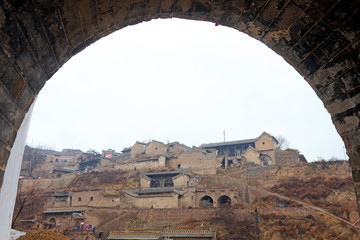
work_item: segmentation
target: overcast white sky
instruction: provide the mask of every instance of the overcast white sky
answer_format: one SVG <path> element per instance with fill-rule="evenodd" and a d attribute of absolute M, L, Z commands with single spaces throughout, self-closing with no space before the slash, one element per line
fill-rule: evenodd
<path fill-rule="evenodd" d="M 28 138 L 28 143 L 34 146 L 43 145 L 60 150 L 64 148 L 74 148 L 83 150 L 94 149 L 99 151 L 110 148 L 120 151 L 125 147 L 131 146 L 137 141 L 152 139 L 164 142 L 178 141 L 190 146 L 223 141 L 223 131 L 226 131 L 226 141 L 255 138 L 265 131 L 275 136 L 280 135 L 286 137 L 292 148 L 299 149 L 311 162 L 320 156 L 327 159 L 333 157 L 344 159 L 344 149 L 342 140 L 337 133 L 328 113 L 312 89 L 298 73 L 278 55 L 261 43 L 236 30 L 221 26 L 216 27 L 213 23 L 174 19 L 171 20 L 155 20 L 122 29 L 95 43 L 68 61 L 47 83 L 40 93 L 35 106 Z"/>

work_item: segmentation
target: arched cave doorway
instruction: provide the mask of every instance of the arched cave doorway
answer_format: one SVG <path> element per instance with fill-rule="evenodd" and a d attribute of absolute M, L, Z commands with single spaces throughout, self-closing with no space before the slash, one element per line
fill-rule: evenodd
<path fill-rule="evenodd" d="M 150 188 L 156 188 L 160 187 L 160 181 L 156 179 L 151 179 L 150 184 Z"/>
<path fill-rule="evenodd" d="M 164 187 L 173 187 L 174 185 L 173 180 L 169 179 L 166 179 L 164 183 Z"/>
<path fill-rule="evenodd" d="M 223 195 L 219 197 L 217 203 L 218 203 L 218 207 L 222 207 L 231 205 L 231 198 L 226 195 Z"/>
<path fill-rule="evenodd" d="M 268 165 L 272 165 L 272 161 L 270 156 L 264 154 L 262 157 L 263 164 L 264 166 Z"/>
<path fill-rule="evenodd" d="M 56 219 L 55 218 L 51 218 L 49 221 L 49 229 L 55 228 L 56 226 Z"/>
<path fill-rule="evenodd" d="M 212 198 L 211 197 L 206 195 L 207 196 L 203 196 L 200 200 L 199 205 L 199 207 L 203 208 L 208 207 L 213 207 L 214 202 Z"/>

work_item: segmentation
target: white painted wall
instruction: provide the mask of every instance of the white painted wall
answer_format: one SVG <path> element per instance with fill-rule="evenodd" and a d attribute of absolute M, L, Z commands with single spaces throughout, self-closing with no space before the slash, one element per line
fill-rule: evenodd
<path fill-rule="evenodd" d="M 22 161 L 26 140 L 33 108 L 35 104 L 35 100 L 34 100 L 19 129 L 6 166 L 5 171 L 3 183 L 0 194 L 0 240 L 6 240 L 10 238 L 10 234 L 11 226 L 12 219 L 16 196 L 17 192 L 18 180 L 20 173 Z"/>

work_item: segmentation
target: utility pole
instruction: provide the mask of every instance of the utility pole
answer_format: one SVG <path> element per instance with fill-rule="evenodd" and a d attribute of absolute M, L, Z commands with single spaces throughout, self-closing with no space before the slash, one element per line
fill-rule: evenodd
<path fill-rule="evenodd" d="M 227 132 L 223 131 L 224 139 L 224 143 L 225 141 L 225 137 L 226 133 Z"/>
<path fill-rule="evenodd" d="M 260 240 L 261 239 L 260 237 L 259 222 L 259 217 L 257 209 L 255 209 L 255 230 L 256 240 Z"/>

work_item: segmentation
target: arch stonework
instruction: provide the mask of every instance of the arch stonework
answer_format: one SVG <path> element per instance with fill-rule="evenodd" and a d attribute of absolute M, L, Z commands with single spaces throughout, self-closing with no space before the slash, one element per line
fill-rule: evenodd
<path fill-rule="evenodd" d="M 205 195 L 201 197 L 198 204 L 200 208 L 201 207 L 214 207 L 214 200 L 211 196 L 207 195 Z"/>
<path fill-rule="evenodd" d="M 359 132 L 360 116 L 360 97 L 359 70 L 360 46 L 359 0 L 348 1 L 344 0 L 331 1 L 327 0 L 230 0 L 224 1 L 202 0 L 135 0 L 121 1 L 99 0 L 56 0 L 14 1 L 2 0 L 0 6 L 0 86 L 0 187 L 8 158 L 18 130 L 28 109 L 47 80 L 70 58 L 104 36 L 124 27 L 153 19 L 174 17 L 197 20 L 206 20 L 239 30 L 262 42 L 279 54 L 302 75 L 323 102 L 330 114 L 338 132 L 344 141 L 350 160 L 357 196 L 360 192 L 360 136 Z"/>
<path fill-rule="evenodd" d="M 232 200 L 229 196 L 225 195 L 221 195 L 217 200 L 217 207 L 221 207 L 226 205 L 230 205 L 232 204 Z"/>
<path fill-rule="evenodd" d="M 209 191 L 201 192 L 199 192 L 199 194 L 197 197 L 197 203 L 195 203 L 196 208 L 197 207 L 200 207 L 200 203 L 201 199 L 205 197 L 209 197 L 212 199 L 213 207 L 219 207 L 219 199 L 224 196 L 228 197 L 230 200 L 231 204 L 235 203 L 235 199 L 234 192 L 232 189 L 210 189 Z"/>

